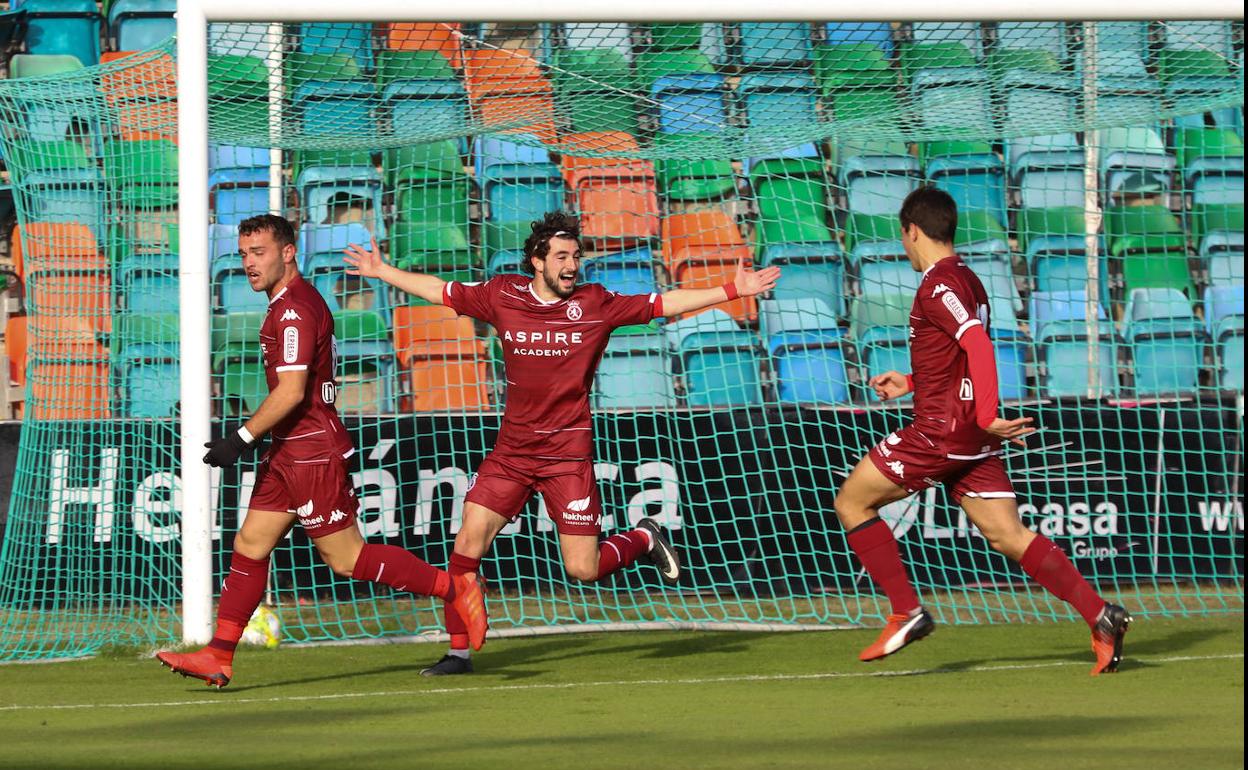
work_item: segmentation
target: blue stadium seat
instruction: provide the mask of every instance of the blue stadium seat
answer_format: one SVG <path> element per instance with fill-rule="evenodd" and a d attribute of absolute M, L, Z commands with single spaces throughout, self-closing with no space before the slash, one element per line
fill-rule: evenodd
<path fill-rule="evenodd" d="M 838 181 L 845 188 L 849 212 L 871 216 L 895 216 L 904 197 L 917 186 L 920 178 L 920 171 L 917 159 L 907 153 L 903 144 L 885 143 L 874 147 L 855 145 L 841 147 Z"/>
<path fill-rule="evenodd" d="M 100 14 L 95 0 L 27 0 L 22 6 L 27 18 L 26 49 L 30 54 L 43 55 L 73 55 L 84 67 L 98 64 L 100 57 Z"/>
<path fill-rule="evenodd" d="M 561 208 L 564 195 L 562 176 L 544 148 L 521 144 L 494 137 L 479 137 L 473 144 L 475 175 L 487 211 L 486 219 L 497 222 L 524 222 L 540 218 L 544 212 Z"/>
<path fill-rule="evenodd" d="M 208 25 L 208 52 L 210 56 L 242 56 L 247 57 L 262 56 L 266 51 L 265 43 L 269 28 L 267 23 L 241 22 L 213 22 Z"/>
<path fill-rule="evenodd" d="M 916 113 L 922 116 L 923 124 L 931 131 L 956 131 L 975 136 L 990 136 L 995 133 L 991 98 L 991 86 L 987 71 L 976 67 L 951 67 L 919 70 L 915 72 L 911 84 L 912 96 L 916 104 Z"/>
<path fill-rule="evenodd" d="M 738 32 L 741 62 L 744 67 L 791 67 L 808 63 L 811 59 L 812 51 L 811 29 L 808 23 L 742 22 L 738 25 Z"/>
<path fill-rule="evenodd" d="M 657 78 L 651 87 L 650 96 L 657 105 L 655 109 L 660 132 L 676 134 L 719 134 L 728 128 L 727 93 L 724 76 L 716 73 L 686 73 L 675 75 L 667 75 Z"/>
<path fill-rule="evenodd" d="M 876 46 L 889 58 L 893 57 L 895 48 L 892 29 L 890 24 L 883 22 L 831 22 L 825 24 L 826 44 L 831 45 L 850 45 L 862 43 L 869 43 Z"/>
<path fill-rule="evenodd" d="M 1217 368 L 1217 384 L 1222 388 L 1242 391 L 1244 387 L 1245 312 L 1244 305 L 1244 288 L 1242 284 L 1235 286 L 1212 286 L 1205 289 L 1203 301 L 1206 329 L 1213 343 Z"/>
<path fill-rule="evenodd" d="M 751 131 L 756 131 L 780 128 L 799 130 L 803 126 L 813 126 L 818 120 L 816 112 L 816 87 L 812 76 L 804 73 L 766 73 L 762 74 L 748 74 L 741 77 L 737 87 L 737 96 L 743 105 Z"/>
<path fill-rule="evenodd" d="M 270 161 L 268 149 L 227 145 L 211 145 L 209 151 L 209 190 L 213 197 L 213 210 L 216 223 L 235 225 L 248 217 L 269 212 L 269 193 Z"/>
<path fill-rule="evenodd" d="M 847 403 L 851 401 L 845 351 L 847 341 L 835 315 L 829 306 L 820 299 L 804 298 L 789 300 L 766 300 L 759 303 L 760 323 L 777 381 L 777 399 L 782 402 L 803 403 Z"/>
<path fill-rule="evenodd" d="M 238 250 L 238 236 L 236 227 L 222 224 L 211 224 L 209 230 L 211 287 L 213 287 L 214 311 L 225 314 L 254 312 L 263 309 L 262 301 L 251 288 L 244 272 Z"/>
<path fill-rule="evenodd" d="M 176 0 L 114 0 L 108 8 L 108 26 L 117 51 L 137 51 L 155 48 L 176 33 L 176 23 L 174 16 L 176 9 Z"/>
<path fill-rule="evenodd" d="M 299 37 L 299 51 L 311 54 L 349 54 L 357 63 L 361 70 L 372 70 L 374 66 L 372 34 L 372 24 L 362 23 L 319 22 L 302 24 Z"/>
<path fill-rule="evenodd" d="M 1136 394 L 1144 396 L 1194 392 L 1197 388 L 1203 356 L 1203 330 L 1192 311 L 1190 302 L 1181 291 L 1171 288 L 1140 288 L 1130 292 L 1124 313 L 1126 338 L 1131 347 L 1133 356 Z"/>
<path fill-rule="evenodd" d="M 375 168 L 370 166 L 310 166 L 301 170 L 296 180 L 305 222 L 313 224 L 328 224 L 338 221 L 334 210 L 342 206 L 365 209 L 363 221 L 368 224 L 376 237 L 380 239 L 385 236 L 382 202 L 382 176 Z"/>
<path fill-rule="evenodd" d="M 1243 233 L 1239 237 L 1240 251 L 1224 250 L 1217 250 L 1201 255 L 1207 260 L 1211 285 L 1220 286 L 1244 285 L 1245 261 L 1243 246 Z"/>
<path fill-rule="evenodd" d="M 1036 290 L 1045 293 L 1057 292 L 1080 291 L 1086 288 L 1088 281 L 1087 258 L 1076 249 L 1067 251 L 1041 252 L 1030 258 L 1033 272 Z M 1108 261 L 1103 251 L 1098 259 L 1099 271 L 1099 294 L 1101 305 L 1109 305 L 1109 282 Z"/>
<path fill-rule="evenodd" d="M 1005 169 L 1000 159 L 992 151 L 984 153 L 948 155 L 932 158 L 927 162 L 926 175 L 931 182 L 954 198 L 960 213 L 975 210 L 986 212 L 1002 225 L 1006 222 L 1005 180 Z"/>
<path fill-rule="evenodd" d="M 1027 397 L 1026 364 L 1029 343 L 1023 338 L 999 340 L 994 333 L 993 343 L 998 375 L 998 391 L 1000 400 L 1019 400 Z"/>
<path fill-rule="evenodd" d="M 783 266 L 783 278 L 772 292 L 773 300 L 793 300 L 807 298 L 823 300 L 837 317 L 845 315 L 847 306 L 844 281 L 844 254 L 839 244 L 833 241 L 824 243 L 780 244 L 766 246 L 758 259 L 761 267 L 775 265 Z"/>
<path fill-rule="evenodd" d="M 179 257 L 175 254 L 141 254 L 124 256 L 116 270 L 117 278 L 113 285 L 119 286 L 126 313 L 136 315 L 153 315 L 177 312 L 179 305 Z"/>
<path fill-rule="evenodd" d="M 585 262 L 585 281 L 599 283 L 611 291 L 626 295 L 645 294 L 656 292 L 658 288 L 655 280 L 653 268 L 654 258 L 651 250 L 648 246 L 634 249 L 597 256 Z"/>
<path fill-rule="evenodd" d="M 1059 65 L 1067 63 L 1070 59 L 1067 44 L 1064 22 L 1032 21 L 1022 22 L 999 22 L 996 26 L 995 38 L 997 50 L 1022 50 L 1043 51 L 1052 57 Z"/>
<path fill-rule="evenodd" d="M 343 134 L 364 135 L 375 128 L 375 121 L 372 113 L 376 98 L 373 82 L 365 80 L 306 81 L 295 88 L 292 98 L 292 104 L 301 121 L 302 130 L 305 134 L 315 136 L 330 135 L 339 136 Z"/>
<path fill-rule="evenodd" d="M 498 275 L 507 274 L 524 275 L 520 266 L 524 258 L 523 252 L 514 250 L 504 250 L 493 253 L 487 261 L 486 274 L 487 280 Z"/>
<path fill-rule="evenodd" d="M 1127 22 L 1097 22 L 1097 36 L 1096 66 L 1098 99 L 1098 109 L 1110 113 L 1138 114 L 1143 122 L 1150 119 L 1155 110 L 1161 106 L 1161 88 L 1156 78 L 1150 73 L 1145 60 L 1149 48 L 1147 23 L 1127 20 Z M 1076 71 L 1082 78 L 1083 56 L 1075 56 Z"/>
<path fill-rule="evenodd" d="M 411 135 L 421 132 L 432 133 L 440 130 L 448 134 L 457 133 L 469 120 L 469 107 L 467 94 L 462 84 L 457 80 L 430 79 L 426 80 L 398 80 L 387 85 L 382 92 L 382 100 L 390 117 L 392 131 L 399 135 Z M 466 138 L 460 141 L 460 151 L 466 150 Z"/>
<path fill-rule="evenodd" d="M 662 409 L 676 407 L 677 400 L 671 368 L 671 356 L 666 338 L 663 334 L 649 333 L 623 333 L 622 329 L 612 336 L 597 370 L 593 394 L 594 408 Z"/>
<path fill-rule="evenodd" d="M 334 313 L 338 384 L 336 406 L 340 412 L 392 413 L 396 411 L 395 388 L 396 357 L 394 344 L 387 333 L 388 313 L 373 310 L 358 311 L 339 311 Z"/>
<path fill-rule="evenodd" d="M 762 390 L 759 355 L 754 335 L 740 329 L 730 315 L 718 309 L 712 309 L 667 325 L 665 331 L 671 344 L 677 351 L 685 392 L 684 398 L 687 405 L 693 407 L 754 404 L 762 402 Z"/>
<path fill-rule="evenodd" d="M 320 292 L 332 312 L 343 310 L 374 310 L 382 313 L 388 321 L 389 311 L 388 291 L 384 283 L 375 279 L 346 275 L 342 252 L 352 243 L 367 246 L 371 235 L 366 228 L 357 223 L 333 225 L 306 224 L 300 227 L 298 244 L 301 271 L 309 282 Z"/>
<path fill-rule="evenodd" d="M 1037 350 L 1038 383 L 1042 394 L 1049 397 L 1084 397 L 1088 389 L 1088 349 L 1086 292 L 1082 291 L 1064 292 L 1034 292 L 1029 300 L 1031 327 Z M 1117 370 L 1117 343 L 1104 308 L 1098 304 L 1097 336 L 1098 376 L 1100 390 L 1103 395 L 1112 396 L 1118 393 Z"/>
<path fill-rule="evenodd" d="M 129 313 L 116 316 L 113 330 L 116 353 L 114 361 L 117 371 L 120 399 L 120 413 L 128 417 L 151 418 L 173 417 L 180 398 L 179 385 L 179 322 L 177 313 L 167 311 L 138 315 Z"/>

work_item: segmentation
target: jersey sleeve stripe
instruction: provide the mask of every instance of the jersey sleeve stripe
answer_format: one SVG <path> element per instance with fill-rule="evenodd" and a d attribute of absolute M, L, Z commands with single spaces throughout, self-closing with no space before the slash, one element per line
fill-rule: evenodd
<path fill-rule="evenodd" d="M 955 340 L 960 340 L 961 336 L 970 328 L 977 325 L 982 325 L 980 319 L 970 319 L 960 326 L 955 335 Z"/>
<path fill-rule="evenodd" d="M 277 372 L 307 370 L 309 365 L 303 364 L 294 364 L 292 365 L 285 365 L 276 367 L 274 371 Z"/>

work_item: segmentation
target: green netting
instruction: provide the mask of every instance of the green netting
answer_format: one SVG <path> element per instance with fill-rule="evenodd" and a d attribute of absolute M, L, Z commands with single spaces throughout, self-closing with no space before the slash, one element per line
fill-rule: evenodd
<path fill-rule="evenodd" d="M 529 220 L 558 207 L 580 213 L 588 254 L 584 278 L 627 293 L 722 284 L 740 260 L 784 266 L 773 296 L 733 302 L 689 318 L 616 332 L 593 387 L 598 468 L 610 531 L 650 514 L 671 526 L 689 573 L 676 590 L 639 568 L 592 587 L 564 579 L 554 532 L 535 502 L 485 561 L 495 628 L 535 629 L 577 623 L 846 624 L 878 619 L 883 604 L 850 555 L 830 507 L 837 488 L 861 453 L 906 419 L 910 404 L 878 405 L 863 383 L 887 369 L 907 370 L 907 315 L 918 278 L 903 257 L 895 213 L 904 194 L 925 181 L 951 192 L 962 210 L 956 246 L 987 286 L 1005 411 L 1033 415 L 1046 430 L 1007 458 L 1027 524 L 1054 538 L 1104 591 L 1142 616 L 1242 611 L 1243 215 L 1243 24 L 1219 21 L 1082 23 L 216 24 L 209 31 L 210 211 L 178 211 L 174 44 L 85 67 L 71 57 L 18 55 L 0 86 L 0 142 L 18 205 L 13 251 L 24 313 L 5 327 L 25 395 L 19 464 L 0 553 L 0 658 L 86 655 L 108 644 L 168 644 L 179 632 L 178 410 L 211 410 L 228 425 L 255 410 L 267 391 L 255 341 L 265 305 L 241 276 L 234 225 L 247 215 L 275 210 L 299 224 L 301 266 L 334 310 L 340 360 L 338 403 L 359 450 L 354 461 L 365 532 L 444 564 L 471 473 L 492 444 L 507 390 L 502 343 L 494 330 L 342 272 L 341 249 L 375 237 L 396 265 L 465 281 L 515 272 Z M 1033 588 L 934 490 L 886 509 L 928 607 L 947 623 L 1068 618 L 1069 608 Z M 437 631 L 436 605 L 332 577 L 299 531 L 275 554 L 270 593 L 290 640 L 323 640 Z M 178 216 L 209 217 L 213 404 L 178 405 Z M 254 460 L 213 478 L 218 580 L 254 478 Z M 1092 162 L 1097 210 L 1087 211 L 1084 175 Z M 1097 256 L 1088 256 L 1087 226 L 1097 228 Z"/>

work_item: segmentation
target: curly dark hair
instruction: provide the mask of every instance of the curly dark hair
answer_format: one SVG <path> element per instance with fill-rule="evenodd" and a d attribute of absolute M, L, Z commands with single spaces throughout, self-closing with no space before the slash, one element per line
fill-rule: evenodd
<path fill-rule="evenodd" d="M 535 275 L 536 272 L 531 260 L 534 257 L 544 258 L 549 252 L 551 238 L 558 236 L 580 240 L 580 223 L 578 218 L 562 211 L 552 211 L 545 214 L 541 220 L 531 222 L 531 232 L 524 244 L 524 258 L 520 266 L 526 274 Z"/>
<path fill-rule="evenodd" d="M 296 240 L 294 228 L 291 222 L 280 216 L 269 214 L 263 214 L 246 218 L 238 224 L 238 232 L 239 236 L 251 235 L 260 232 L 270 232 L 280 249 L 287 245 L 296 245 Z"/>

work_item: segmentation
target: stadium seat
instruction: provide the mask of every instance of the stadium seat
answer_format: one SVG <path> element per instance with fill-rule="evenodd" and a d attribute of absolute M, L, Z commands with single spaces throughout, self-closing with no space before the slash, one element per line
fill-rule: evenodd
<path fill-rule="evenodd" d="M 26 376 L 28 352 L 27 315 L 11 315 L 5 320 L 4 335 L 4 353 L 8 363 L 8 371 L 5 375 L 20 393 L 25 390 Z"/>
<path fill-rule="evenodd" d="M 635 59 L 634 73 L 638 90 L 649 94 L 654 84 L 662 77 L 698 74 L 715 74 L 715 69 L 710 59 L 703 53 L 696 50 L 649 50 L 639 54 Z"/>
<path fill-rule="evenodd" d="M 662 220 L 662 239 L 665 259 L 670 269 L 673 265 L 677 254 L 685 249 L 698 246 L 725 247 L 743 246 L 745 242 L 732 215 L 719 207 L 686 213 L 671 214 Z"/>
<path fill-rule="evenodd" d="M 1107 207 L 1104 212 L 1104 227 L 1110 255 L 1119 257 L 1134 253 L 1182 253 L 1186 247 L 1186 236 L 1177 218 L 1165 206 L 1145 205 L 1141 206 L 1119 206 Z"/>
<path fill-rule="evenodd" d="M 921 147 L 926 160 L 925 172 L 928 180 L 954 197 L 959 213 L 977 210 L 986 213 L 1002 225 L 1006 222 L 1005 171 L 1002 161 L 986 142 L 928 142 Z"/>
<path fill-rule="evenodd" d="M 382 25 L 386 48 L 391 50 L 414 51 L 436 51 L 446 58 L 455 69 L 463 66 L 459 33 L 461 27 L 459 23 L 409 23 L 388 23 Z"/>
<path fill-rule="evenodd" d="M 462 173 L 418 179 L 406 174 L 395 191 L 395 215 L 398 220 L 409 222 L 426 222 L 466 226 L 469 221 L 470 189 L 468 177 Z"/>
<path fill-rule="evenodd" d="M 269 393 L 260 349 L 257 342 L 264 315 L 254 304 L 251 312 L 232 312 L 214 315 L 212 321 L 212 367 L 219 413 L 223 416 L 253 414 Z"/>
<path fill-rule="evenodd" d="M 612 47 L 559 49 L 555 51 L 552 69 L 552 79 L 561 112 L 566 115 L 574 132 L 599 131 L 622 131 L 634 134 L 638 132 L 636 100 L 633 94 L 635 87 L 627 53 Z"/>
<path fill-rule="evenodd" d="M 486 126 L 526 132 L 547 141 L 555 138 L 555 109 L 552 85 L 543 73 L 538 62 L 525 49 L 507 50 L 483 48 L 465 51 L 465 82 L 470 102 L 477 118 Z"/>
<path fill-rule="evenodd" d="M 748 266 L 749 248 L 744 246 L 730 248 L 716 247 L 692 247 L 677 254 L 676 268 L 671 271 L 672 281 L 677 288 L 703 289 L 720 287 L 733 279 L 739 259 L 746 258 Z M 739 297 L 739 298 L 718 304 L 714 308 L 726 313 L 740 323 L 750 323 L 758 316 L 755 297 Z M 685 318 L 699 315 L 704 310 L 685 314 Z"/>
<path fill-rule="evenodd" d="M 80 223 L 50 223 L 32 222 L 16 229 L 18 236 L 13 245 L 15 254 L 20 253 L 21 272 L 26 288 L 26 303 L 32 315 L 80 319 L 101 333 L 109 327 L 111 316 L 111 282 L 109 266 L 89 228 Z"/>
<path fill-rule="evenodd" d="M 717 134 L 728 128 L 728 95 L 724 76 L 711 72 L 691 72 L 679 74 L 663 75 L 656 78 L 650 88 L 649 93 L 660 132 L 678 134 L 686 133 L 705 134 Z"/>
<path fill-rule="evenodd" d="M 632 56 L 632 31 L 627 23 L 564 23 L 557 25 L 559 37 L 563 47 L 574 50 L 612 50 L 630 61 Z"/>
<path fill-rule="evenodd" d="M 849 213 L 871 216 L 884 215 L 895 217 L 902 201 L 918 184 L 920 176 L 919 163 L 901 142 L 841 144 L 838 148 L 837 180 L 845 188 Z M 888 239 L 898 238 L 899 230 L 895 226 Z"/>
<path fill-rule="evenodd" d="M 772 298 L 777 300 L 816 299 L 823 301 L 837 316 L 845 316 L 847 303 L 845 295 L 844 276 L 845 272 L 843 251 L 836 241 L 824 243 L 778 244 L 764 248 L 759 258 L 759 267 L 782 266 L 783 279 L 778 282 L 772 293 Z"/>
<path fill-rule="evenodd" d="M 118 317 L 113 336 L 114 362 L 118 370 L 120 401 L 118 411 L 121 416 L 148 418 L 173 417 L 180 397 L 179 386 L 179 321 L 176 313 L 146 312 L 136 315 L 132 310 Z"/>
<path fill-rule="evenodd" d="M 1214 286 L 1235 286 L 1244 284 L 1245 262 L 1241 236 L 1241 251 L 1237 252 L 1225 251 L 1220 251 L 1207 254 L 1205 258 L 1207 260 L 1210 284 Z"/>
<path fill-rule="evenodd" d="M 765 161 L 752 167 L 751 186 L 754 192 L 758 215 L 754 236 L 756 251 L 761 251 L 770 245 L 789 243 L 826 243 L 836 239 L 830 225 L 833 220 L 828 198 L 830 185 L 816 162 L 814 174 L 766 176 L 764 169 L 778 161 Z"/>
<path fill-rule="evenodd" d="M 1245 316 L 1244 305 L 1244 289 L 1242 284 L 1237 286 L 1213 286 L 1205 289 L 1204 300 L 1204 309 L 1206 328 L 1213 343 L 1217 372 L 1217 385 L 1224 389 L 1244 391 Z"/>
<path fill-rule="evenodd" d="M 110 368 L 105 354 L 97 358 L 59 361 L 34 358 L 29 361 L 27 369 L 30 398 L 26 406 L 26 415 L 37 420 L 100 420 L 112 417 Z"/>
<path fill-rule="evenodd" d="M 521 265 L 524 258 L 522 251 L 512 250 L 505 250 L 492 253 L 487 258 L 485 279 L 488 280 L 498 275 L 508 274 L 513 275 L 524 275 Z"/>
<path fill-rule="evenodd" d="M 233 126 L 248 136 L 269 137 L 269 69 L 264 59 L 247 55 L 224 54 L 208 56 L 208 84 L 209 96 L 214 102 L 214 117 Z M 233 50 L 237 47 L 243 48 L 246 53 L 254 53 L 249 46 L 236 46 L 222 43 L 221 50 Z M 237 26 L 232 24 L 212 24 L 210 28 Z"/>
<path fill-rule="evenodd" d="M 265 148 L 212 144 L 209 149 L 209 170 L 208 185 L 213 202 L 212 207 L 216 223 L 234 225 L 251 216 L 267 213 L 269 209 L 270 151 Z"/>
<path fill-rule="evenodd" d="M 1026 21 L 1022 22 L 998 22 L 995 32 L 995 48 L 986 60 L 989 68 L 998 78 L 1012 71 L 1022 70 L 1034 73 L 1056 73 L 1071 62 L 1064 22 L 1046 22 Z"/>
<path fill-rule="evenodd" d="M 594 408 L 667 409 L 678 406 L 671 367 L 671 355 L 666 337 L 645 326 L 618 329 L 612 336 L 597 369 L 592 397 Z M 637 333 L 629 333 L 634 328 Z"/>
<path fill-rule="evenodd" d="M 1176 167 L 1175 158 L 1168 151 L 1159 133 L 1151 127 L 1120 127 L 1097 131 L 1093 140 L 1100 146 L 1100 172 L 1102 183 L 1102 194 L 1108 201 L 1124 190 L 1125 185 L 1138 183 L 1141 177 L 1150 185 L 1156 187 L 1164 196 L 1171 188 L 1171 177 Z"/>
<path fill-rule="evenodd" d="M 298 174 L 294 182 L 299 194 L 304 221 L 313 224 L 334 224 L 352 219 L 362 222 L 378 239 L 386 236 L 382 204 L 382 176 L 371 163 L 366 166 L 306 166 Z"/>
<path fill-rule="evenodd" d="M 1145 396 L 1194 392 L 1198 387 L 1199 372 L 1203 361 L 1203 330 L 1193 313 L 1190 301 L 1184 294 L 1174 288 L 1141 288 L 1130 292 L 1124 314 L 1125 336 L 1132 349 L 1136 395 Z"/>
<path fill-rule="evenodd" d="M 116 273 L 119 291 L 125 311 L 129 315 L 148 316 L 169 313 L 176 313 L 179 306 L 179 265 L 178 256 L 173 254 L 141 254 L 125 256 L 116 267 Z"/>
<path fill-rule="evenodd" d="M 991 136 L 994 132 L 994 122 L 991 101 L 991 87 L 986 70 L 971 66 L 956 66 L 944 68 L 928 68 L 917 70 L 910 79 L 910 90 L 918 112 L 928 130 L 934 132 L 957 132 L 962 135 Z"/>
<path fill-rule="evenodd" d="M 562 208 L 564 193 L 563 179 L 544 148 L 509 141 L 494 137 L 478 137 L 473 146 L 475 176 L 486 210 L 486 220 L 494 222 L 526 223 L 540 218 L 544 212 Z"/>
<path fill-rule="evenodd" d="M 922 277 L 905 261 L 865 262 L 860 266 L 859 287 L 859 296 L 853 300 L 851 312 L 851 327 L 854 337 L 861 339 L 868 330 L 877 327 L 889 327 L 902 330 L 902 339 L 908 338 L 909 312 Z"/>
<path fill-rule="evenodd" d="M 448 62 L 440 53 L 432 51 L 382 51 L 378 54 L 377 85 L 390 122 L 391 131 L 397 134 L 412 134 L 420 131 L 454 133 L 459 133 L 468 121 L 468 100 L 466 91 Z M 460 139 L 461 152 L 467 149 L 466 139 Z"/>
<path fill-rule="evenodd" d="M 466 224 L 397 221 L 393 227 L 390 242 L 390 252 L 395 265 L 403 269 L 421 272 L 438 272 L 480 268 L 470 240 Z M 487 252 L 490 246 L 488 236 L 486 240 Z"/>
<path fill-rule="evenodd" d="M 155 48 L 175 34 L 177 25 L 173 15 L 176 10 L 176 0 L 111 0 L 107 9 L 108 26 L 116 51 L 140 51 Z"/>
<path fill-rule="evenodd" d="M 396 188 L 405 183 L 418 184 L 466 176 L 461 152 L 453 139 L 403 146 L 382 153 L 383 174 L 386 187 Z"/>
<path fill-rule="evenodd" d="M 1122 282 L 1127 294 L 1139 288 L 1171 288 L 1184 292 L 1189 296 L 1195 296 L 1192 273 L 1189 267 L 1187 255 L 1182 252 L 1147 252 L 1125 256 L 1121 263 Z"/>
<path fill-rule="evenodd" d="M 777 399 L 782 402 L 805 403 L 847 403 L 851 400 L 845 353 L 846 341 L 833 310 L 821 299 L 764 300 L 759 304 L 760 326 L 777 380 Z"/>
<path fill-rule="evenodd" d="M 130 63 L 126 67 L 108 67 L 100 74 L 100 87 L 110 107 L 115 111 L 119 138 L 126 140 L 163 139 L 177 142 L 176 71 L 172 55 L 162 55 L 149 58 L 145 55 L 140 63 Z M 132 56 L 134 52 L 105 52 L 101 57 L 101 65 L 109 65 Z"/>
<path fill-rule="evenodd" d="M 472 319 L 457 316 L 453 309 L 439 305 L 397 306 L 394 311 L 394 338 L 397 357 L 407 376 L 410 392 L 405 398 L 409 410 L 418 412 L 481 408 L 490 404 L 488 364 L 485 347 L 476 337 Z"/>
<path fill-rule="evenodd" d="M 762 402 L 762 388 L 759 357 L 755 336 L 742 330 L 730 315 L 718 309 L 712 309 L 665 326 L 665 331 L 671 345 L 677 352 L 684 389 L 684 402 L 691 407 L 708 407 L 756 404 Z"/>
<path fill-rule="evenodd" d="M 1028 259 L 1031 265 L 1036 290 L 1044 293 L 1076 291 L 1086 289 L 1088 282 L 1087 256 L 1078 250 L 1045 252 L 1034 254 Z M 1098 295 L 1102 305 L 1108 306 L 1110 299 L 1110 281 L 1108 269 L 1108 261 L 1103 254 L 1098 258 L 1099 274 L 1099 288 Z"/>
<path fill-rule="evenodd" d="M 385 284 L 376 279 L 346 275 L 342 252 L 352 243 L 367 247 L 371 234 L 358 222 L 338 225 L 323 225 L 305 224 L 300 228 L 298 246 L 301 271 L 305 277 L 321 294 L 332 312 L 336 313 L 341 310 L 356 311 L 370 310 L 379 311 L 388 318 L 388 293 Z"/>
<path fill-rule="evenodd" d="M 1198 128 L 1205 126 L 1205 115 L 1189 109 L 1192 104 L 1201 104 L 1211 92 L 1235 87 L 1235 60 L 1234 35 L 1230 22 L 1207 20 L 1203 21 L 1169 22 L 1161 24 L 1159 29 L 1163 43 L 1155 52 L 1155 64 L 1158 77 L 1177 113 L 1176 126 Z M 1214 110 L 1213 123 L 1221 127 L 1229 127 L 1233 121 L 1233 107 Z"/>
<path fill-rule="evenodd" d="M 227 314 L 253 312 L 261 308 L 260 301 L 247 280 L 239 253 L 237 227 L 221 224 L 209 225 L 210 282 L 214 301 L 214 312 Z"/>
<path fill-rule="evenodd" d="M 53 222 L 75 222 L 87 225 L 98 241 L 104 237 L 104 201 L 103 178 L 99 168 L 87 154 L 81 144 L 69 141 L 50 142 L 21 142 L 12 144 L 6 161 L 11 170 L 22 169 L 23 185 L 28 191 L 26 214 L 28 221 Z"/>
<path fill-rule="evenodd" d="M 334 319 L 337 371 L 337 384 L 335 405 L 340 413 L 392 413 L 396 411 L 394 384 L 395 361 L 393 345 L 390 340 L 386 316 L 375 310 L 335 311 Z"/>
<path fill-rule="evenodd" d="M 766 74 L 749 74 L 741 77 L 737 87 L 737 96 L 743 107 L 748 124 L 747 135 L 764 135 L 779 128 L 798 132 L 802 127 L 813 128 L 818 119 L 816 109 L 816 91 L 814 81 L 810 75 L 802 73 Z M 818 157 L 813 144 L 807 143 L 811 147 L 804 155 Z"/>
<path fill-rule="evenodd" d="M 869 44 L 879 49 L 885 57 L 891 58 L 894 51 L 893 32 L 890 24 L 883 22 L 830 22 L 825 24 L 825 41 L 830 46 L 854 46 L 862 44 Z"/>
<path fill-rule="evenodd" d="M 581 236 L 603 248 L 626 247 L 649 240 L 659 233 L 659 210 L 655 172 L 651 161 L 610 158 L 584 158 L 567 153 L 563 156 L 562 174 L 573 194 L 577 211 L 581 216 Z M 637 146 L 633 136 L 620 132 L 592 132 L 565 136 L 563 141 L 571 147 L 582 147 L 599 152 L 609 149 L 619 149 L 624 152 L 635 151 Z"/>
<path fill-rule="evenodd" d="M 92 105 L 98 97 L 94 83 L 79 79 L 67 79 L 58 84 L 58 99 L 52 102 L 45 100 L 26 101 L 19 98 L 14 99 L 15 106 L 24 124 L 27 138 L 34 141 L 84 141 L 98 152 L 102 131 Z M 9 63 L 10 78 L 42 77 L 81 71 L 83 66 L 76 57 L 67 55 L 42 55 L 20 54 L 12 57 Z"/>
<path fill-rule="evenodd" d="M 648 246 L 635 249 L 599 255 L 584 262 L 584 281 L 589 282 L 600 283 L 609 290 L 625 295 L 636 294 L 648 294 L 658 290 L 654 275 L 654 257 Z"/>
<path fill-rule="evenodd" d="M 812 55 L 812 35 L 810 23 L 741 22 L 736 26 L 741 64 L 746 67 L 794 67 L 809 63 Z"/>
<path fill-rule="evenodd" d="M 652 140 L 654 146 L 675 154 L 679 153 L 687 157 L 658 158 L 654 161 L 660 190 L 668 201 L 693 201 L 720 198 L 734 194 L 737 184 L 726 144 L 718 136 L 699 134 L 656 134 Z"/>
<path fill-rule="evenodd" d="M 1161 91 L 1157 80 L 1149 72 L 1145 59 L 1149 48 L 1147 23 L 1135 21 L 1120 22 L 1098 22 L 1096 61 L 1098 108 L 1102 110 L 1123 110 L 1140 114 L 1160 106 Z M 1082 56 L 1075 56 L 1077 73 L 1082 76 Z"/>
<path fill-rule="evenodd" d="M 679 52 L 692 51 L 710 61 L 722 62 L 725 58 L 725 37 L 722 23 L 703 23 L 650 24 L 643 26 L 645 41 L 642 49 L 645 53 L 664 52 Z"/>
<path fill-rule="evenodd" d="M 100 56 L 100 17 L 99 10 L 94 0 L 27 0 L 21 6 L 26 15 L 27 27 L 25 39 L 27 52 L 37 55 L 61 55 L 74 56 L 83 66 L 92 66 L 98 63 Z"/>
<path fill-rule="evenodd" d="M 1084 397 L 1088 390 L 1088 357 L 1087 294 L 1083 290 L 1066 292 L 1034 292 L 1029 301 L 1032 333 L 1037 345 L 1038 384 L 1042 394 L 1049 397 Z M 1098 383 L 1101 394 L 1112 397 L 1118 393 L 1116 365 L 1117 343 L 1103 306 L 1098 305 L 1097 335 Z"/>
<path fill-rule="evenodd" d="M 308 54 L 346 55 L 353 58 L 361 71 L 371 71 L 374 67 L 372 36 L 372 25 L 364 23 L 314 22 L 301 24 L 298 36 L 298 51 Z"/>

